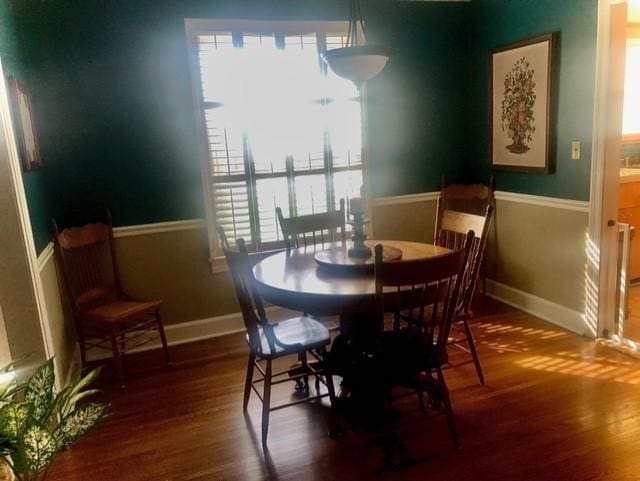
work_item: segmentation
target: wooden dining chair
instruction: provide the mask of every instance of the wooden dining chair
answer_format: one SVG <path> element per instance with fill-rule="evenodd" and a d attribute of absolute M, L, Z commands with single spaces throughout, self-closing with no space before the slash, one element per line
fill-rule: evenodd
<path fill-rule="evenodd" d="M 443 209 L 439 208 L 436 225 L 435 244 L 452 249 L 460 248 L 465 241 L 467 232 L 471 230 L 475 232 L 469 257 L 469 261 L 464 278 L 460 308 L 454 323 L 454 327 L 463 337 L 454 337 L 450 343 L 471 355 L 471 360 L 474 364 L 477 375 L 481 384 L 486 384 L 471 325 L 471 320 L 473 316 L 472 305 L 475 295 L 479 276 L 484 262 L 487 240 L 494 209 L 493 205 L 488 205 L 483 216 Z M 457 329 L 461 325 L 463 329 Z"/>
<path fill-rule="evenodd" d="M 257 290 L 251 262 L 243 239 L 236 240 L 237 251 L 223 245 L 223 250 L 232 275 L 234 286 L 247 333 L 246 340 L 250 350 L 244 391 L 243 410 L 246 412 L 252 389 L 262 402 L 262 447 L 267 450 L 267 441 L 270 412 L 304 402 L 317 401 L 328 396 L 333 407 L 335 403 L 335 392 L 331 374 L 328 370 L 326 346 L 330 343 L 330 333 L 320 322 L 305 316 L 296 317 L 275 323 L 268 322 L 262 301 Z M 301 399 L 276 406 L 271 406 L 271 389 L 273 385 L 289 381 L 295 381 L 309 375 L 316 377 L 316 396 L 307 395 Z M 272 369 L 273 360 L 284 356 L 296 355 L 302 352 L 311 355 L 316 362 L 307 364 L 303 373 L 297 368 L 289 369 L 274 373 Z M 254 379 L 254 369 L 258 370 L 263 377 Z M 326 385 L 327 393 L 321 394 L 320 383 Z M 260 383 L 264 384 L 262 393 L 255 387 Z M 263 369 L 261 362 L 266 365 Z"/>
<path fill-rule="evenodd" d="M 441 178 L 441 189 L 439 203 L 442 209 L 458 211 L 478 215 L 484 215 L 488 206 L 495 206 L 495 180 L 492 174 L 488 185 L 480 184 L 447 184 L 444 174 Z"/>
<path fill-rule="evenodd" d="M 386 397 L 385 402 L 385 423 L 390 431 L 388 412 L 393 398 L 391 394 L 394 387 L 405 387 L 418 394 L 420 409 L 424 410 L 424 392 L 428 392 L 431 405 L 442 403 L 454 445 L 458 446 L 459 442 L 448 389 L 442 370 L 447 361 L 447 342 L 451 326 L 459 308 L 464 276 L 474 237 L 473 232 L 469 232 L 459 249 L 439 257 L 399 262 L 384 262 L 382 245 L 375 246 L 376 321 L 382 340 L 381 345 L 382 357 L 385 368 Z M 417 311 L 423 326 L 409 325 L 399 330 L 384 331 L 385 312 L 399 313 L 408 309 Z"/>
<path fill-rule="evenodd" d="M 441 178 L 441 189 L 440 196 L 438 200 L 438 208 L 444 210 L 450 210 L 484 216 L 488 207 L 493 206 L 494 212 L 496 207 L 495 196 L 495 178 L 492 174 L 487 185 L 481 184 L 447 184 L 444 174 Z M 485 296 L 487 292 L 486 285 L 486 257 L 480 268 L 479 277 L 482 283 L 482 291 Z"/>
<path fill-rule="evenodd" d="M 328 243 L 339 242 L 346 243 L 345 201 L 341 198 L 339 202 L 340 207 L 337 211 L 285 218 L 280 207 L 276 207 L 276 213 L 278 218 L 286 248 L 288 249 L 318 245 L 323 246 Z M 321 320 L 330 331 L 334 332 L 339 330 L 339 325 L 327 319 Z M 300 362 L 305 362 L 301 358 Z M 313 316 L 315 313 L 309 313 Z"/>
<path fill-rule="evenodd" d="M 60 262 L 65 290 L 76 326 L 80 347 L 82 367 L 87 365 L 87 352 L 91 349 L 112 350 L 116 372 L 122 387 L 125 387 L 123 360 L 125 354 L 159 338 L 161 342 L 167 365 L 171 362 L 162 320 L 160 314 L 161 300 L 137 300 L 128 295 L 123 289 L 119 274 L 113 233 L 111 213 L 107 211 L 105 223 L 92 223 L 79 227 L 68 228 L 60 231 L 55 219 L 52 221 L 54 234 L 55 251 Z"/>
<path fill-rule="evenodd" d="M 340 207 L 337 211 L 285 218 L 280 207 L 275 208 L 286 248 L 288 249 L 335 242 L 346 242 L 345 213 L 345 200 L 341 198 L 339 203 Z"/>

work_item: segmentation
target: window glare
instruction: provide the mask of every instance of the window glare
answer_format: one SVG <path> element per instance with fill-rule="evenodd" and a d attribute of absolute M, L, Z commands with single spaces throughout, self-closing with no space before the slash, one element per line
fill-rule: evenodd
<path fill-rule="evenodd" d="M 625 74 L 625 83 L 623 117 L 623 134 L 635 134 L 640 133 L 640 40 L 630 41 L 627 43 Z"/>
<path fill-rule="evenodd" d="M 257 244 L 281 241 L 281 235 L 275 213 L 275 207 L 281 207 L 285 216 L 315 214 L 339 207 L 339 200 L 358 196 L 362 184 L 361 147 L 361 110 L 358 90 L 352 83 L 335 75 L 320 59 L 319 50 L 343 47 L 347 36 L 327 34 L 317 37 L 315 33 L 289 34 L 262 34 L 231 32 L 214 32 L 198 36 L 200 78 L 212 189 L 216 223 L 225 229 L 231 242 L 240 236 Z"/>

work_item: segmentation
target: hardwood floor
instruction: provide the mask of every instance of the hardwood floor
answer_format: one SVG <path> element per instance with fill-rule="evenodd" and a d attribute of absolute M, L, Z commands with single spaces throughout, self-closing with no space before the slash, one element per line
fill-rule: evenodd
<path fill-rule="evenodd" d="M 161 364 L 161 352 L 145 353 L 129 359 L 127 391 L 122 392 L 108 387 L 103 395 L 111 404 L 111 417 L 58 459 L 47 481 L 134 481 L 282 480 L 430 479 L 463 480 L 576 480 L 637 481 L 640 477 L 640 361 L 540 321 L 527 314 L 493 302 L 485 302 L 476 324 L 476 335 L 488 385 L 479 387 L 472 363 L 446 372 L 463 448 L 452 448 L 444 416 L 432 417 L 420 413 L 413 396 L 394 404 L 399 413 L 395 428 L 413 456 L 426 458 L 423 463 L 399 471 L 376 475 L 383 459 L 372 432 L 348 432 L 345 438 L 334 442 L 326 436 L 326 407 L 302 405 L 272 413 L 269 437 L 270 454 L 264 457 L 260 444 L 260 402 L 252 396 L 248 418 L 242 414 L 242 389 L 247 353 L 240 334 L 172 348 L 176 365 L 172 368 L 155 368 Z M 276 391 L 276 400 L 292 395 L 291 385 L 287 382 Z"/>
<path fill-rule="evenodd" d="M 634 283 L 629 291 L 628 312 L 628 316 L 624 324 L 624 337 L 629 340 L 636 342 L 640 342 L 640 285 Z"/>

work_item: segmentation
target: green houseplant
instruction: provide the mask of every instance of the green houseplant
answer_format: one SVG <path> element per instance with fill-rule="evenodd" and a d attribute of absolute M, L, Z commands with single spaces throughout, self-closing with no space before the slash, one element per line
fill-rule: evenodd
<path fill-rule="evenodd" d="M 0 480 L 2 480 L 2 469 L 8 467 L 18 481 L 41 481 L 45 479 L 49 468 L 58 454 L 66 449 L 81 436 L 85 434 L 105 416 L 107 405 L 90 402 L 81 402 L 98 391 L 88 388 L 100 373 L 98 368 L 83 376 L 79 377 L 62 391 L 56 392 L 54 387 L 55 381 L 53 358 L 39 366 L 28 381 L 20 383 L 13 378 L 0 386 L 0 456 L 4 466 L 0 466 Z M 14 366 L 10 365 L 0 371 L 3 375 L 11 372 Z"/>

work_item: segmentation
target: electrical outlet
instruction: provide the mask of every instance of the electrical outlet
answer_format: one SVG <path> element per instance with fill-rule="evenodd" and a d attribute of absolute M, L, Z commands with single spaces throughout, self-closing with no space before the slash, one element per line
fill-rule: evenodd
<path fill-rule="evenodd" d="M 579 160 L 581 156 L 581 142 L 579 141 L 572 141 L 571 146 L 571 159 L 574 160 Z"/>

